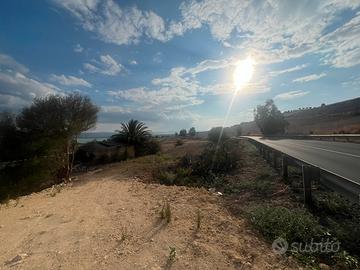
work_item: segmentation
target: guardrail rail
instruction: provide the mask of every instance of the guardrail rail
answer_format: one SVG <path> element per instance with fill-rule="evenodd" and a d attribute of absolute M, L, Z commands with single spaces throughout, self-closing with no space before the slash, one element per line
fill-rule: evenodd
<path fill-rule="evenodd" d="M 306 206 L 311 207 L 312 203 L 312 184 L 316 182 L 323 186 L 340 194 L 352 202 L 360 204 L 360 184 L 352 180 L 305 161 L 291 156 L 283 152 L 273 148 L 254 139 L 254 138 L 242 136 L 240 138 L 249 140 L 252 144 L 256 146 L 260 153 L 267 161 L 270 164 L 275 168 L 281 168 L 281 175 L 286 181 L 288 177 L 288 165 L 294 165 L 302 167 L 302 175 L 304 195 L 304 202 Z M 281 164 L 277 164 L 278 158 L 281 157 Z"/>

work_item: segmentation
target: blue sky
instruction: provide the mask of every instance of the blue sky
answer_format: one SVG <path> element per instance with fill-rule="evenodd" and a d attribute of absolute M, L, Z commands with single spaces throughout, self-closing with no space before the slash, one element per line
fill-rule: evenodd
<path fill-rule="evenodd" d="M 96 131 L 112 131 L 118 128 L 120 122 L 134 118 L 144 121 L 155 132 L 170 132 L 194 126 L 200 131 L 223 124 L 225 115 L 234 92 L 233 73 L 237 63 L 250 57 L 255 61 L 253 77 L 238 91 L 226 126 L 253 119 L 253 107 L 272 97 L 281 110 L 312 106 L 358 97 L 360 92 L 360 2 L 348 0 L 306 1 L 245 1 L 235 0 L 161 1 L 69 0 L 45 0 L 41 1 L 14 0 L 0 2 L 0 110 L 17 111 L 30 104 L 33 98 L 54 94 L 64 94 L 75 91 L 89 96 L 101 109 Z"/>

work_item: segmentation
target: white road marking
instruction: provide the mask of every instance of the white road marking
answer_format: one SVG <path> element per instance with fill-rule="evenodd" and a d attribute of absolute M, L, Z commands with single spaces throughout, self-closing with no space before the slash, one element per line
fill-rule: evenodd
<path fill-rule="evenodd" d="M 356 155 L 348 153 L 336 151 L 322 148 L 310 146 L 306 145 L 306 147 L 317 149 L 329 152 L 340 154 L 349 156 L 353 157 L 360 158 L 360 156 L 358 155 Z"/>

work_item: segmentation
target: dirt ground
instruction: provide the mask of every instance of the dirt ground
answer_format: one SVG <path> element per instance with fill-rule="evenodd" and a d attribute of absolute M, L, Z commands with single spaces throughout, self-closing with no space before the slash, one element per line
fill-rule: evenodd
<path fill-rule="evenodd" d="M 225 269 L 299 269 L 298 265 L 285 257 L 273 253 L 270 245 L 266 243 L 252 231 L 246 220 L 235 216 L 224 206 L 223 197 L 210 192 L 203 188 L 192 188 L 152 184 L 146 179 L 151 177 L 151 169 L 161 156 L 151 156 L 103 166 L 96 170 L 78 175 L 76 181 L 60 188 L 54 188 L 22 197 L 0 206 L 0 269 Z M 163 150 L 166 155 L 180 156 L 189 151 L 198 151 L 204 141 L 186 141 L 183 146 L 175 147 L 172 141 L 163 142 Z M 160 212 L 165 201 L 169 203 L 171 211 L 171 219 L 170 224 L 160 218 Z M 177 251 L 175 259 L 171 260 L 170 247 Z M 201 218 L 200 230 L 196 228 L 199 210 Z"/>

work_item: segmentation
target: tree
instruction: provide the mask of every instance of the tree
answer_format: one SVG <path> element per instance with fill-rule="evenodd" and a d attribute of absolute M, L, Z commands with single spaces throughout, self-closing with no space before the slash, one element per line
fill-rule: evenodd
<path fill-rule="evenodd" d="M 15 120 L 15 116 L 9 113 L 5 112 L 0 114 L 0 150 L 1 148 L 0 155 L 0 161 L 8 161 L 22 159 L 25 151 L 22 150 L 23 140 L 20 139 L 19 136 L 20 135 L 17 129 Z"/>
<path fill-rule="evenodd" d="M 132 119 L 126 123 L 121 123 L 121 128 L 120 130 L 116 130 L 117 134 L 113 135 L 111 138 L 114 142 L 123 143 L 127 145 L 128 147 L 128 155 L 132 157 L 135 156 L 135 147 L 142 144 L 151 137 L 150 131 L 149 131 L 147 126 L 142 122 L 135 120 Z"/>
<path fill-rule="evenodd" d="M 187 133 L 186 129 L 181 129 L 179 133 L 180 136 L 184 137 L 188 134 Z"/>
<path fill-rule="evenodd" d="M 196 135 L 196 131 L 194 127 L 191 127 L 189 130 L 188 134 L 190 135 L 188 136 L 195 136 Z"/>
<path fill-rule="evenodd" d="M 254 119 L 256 123 L 261 131 L 263 135 L 272 135 L 281 134 L 285 133 L 285 129 L 288 124 L 283 115 L 278 109 L 273 100 L 270 99 L 265 102 L 265 105 L 258 105 L 254 112 Z"/>
<path fill-rule="evenodd" d="M 212 127 L 208 134 L 208 139 L 212 142 L 214 143 L 223 142 L 228 139 L 229 139 L 229 137 L 227 133 L 223 127 Z"/>
<path fill-rule="evenodd" d="M 72 170 L 74 158 L 74 154 L 78 136 L 83 132 L 95 126 L 97 119 L 98 107 L 94 105 L 88 97 L 77 94 L 71 94 L 66 96 L 52 95 L 42 98 L 36 98 L 31 106 L 23 109 L 16 119 L 17 126 L 22 134 L 29 139 L 31 143 L 28 147 L 31 155 L 45 155 L 57 157 L 58 164 L 61 164 L 63 168 L 58 174 L 68 180 Z"/>

